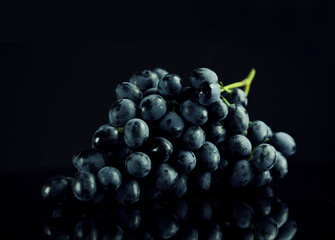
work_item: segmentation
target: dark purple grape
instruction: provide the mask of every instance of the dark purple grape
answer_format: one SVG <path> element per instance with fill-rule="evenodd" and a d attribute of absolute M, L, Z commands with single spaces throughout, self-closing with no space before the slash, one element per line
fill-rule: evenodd
<path fill-rule="evenodd" d="M 167 162 L 173 152 L 173 146 L 170 141 L 169 141 L 165 138 L 159 137 L 155 137 L 153 138 L 149 138 L 149 139 L 145 145 L 144 148 L 145 153 L 148 155 L 153 163 L 158 163 Z"/>
<path fill-rule="evenodd" d="M 227 136 L 227 135 L 226 131 L 224 127 L 221 123 L 218 122 L 216 123 L 211 124 L 205 128 L 206 134 L 206 139 L 216 145 L 221 143 L 226 140 Z"/>
<path fill-rule="evenodd" d="M 224 123 L 225 126 L 228 131 L 234 134 L 242 134 L 248 128 L 249 124 L 249 116 L 246 110 L 242 105 L 236 104 L 231 104 L 228 108 L 229 112 L 228 115 L 225 120 Z"/>
<path fill-rule="evenodd" d="M 275 148 L 269 144 L 263 143 L 265 144 L 261 144 L 256 147 L 253 153 L 252 162 L 255 167 L 260 171 L 265 171 L 269 170 L 276 164 L 277 158 L 277 154 Z"/>
<path fill-rule="evenodd" d="M 160 80 L 158 86 L 158 90 L 161 95 L 166 98 L 176 98 L 182 93 L 182 89 L 181 78 L 176 74 L 167 74 L 162 78 Z"/>
<path fill-rule="evenodd" d="M 208 119 L 208 113 L 206 108 L 197 102 L 190 100 L 186 100 L 180 107 L 180 112 L 184 119 L 189 122 L 195 125 L 197 125 L 199 126 L 204 124 Z"/>
<path fill-rule="evenodd" d="M 132 101 L 128 99 L 120 99 L 115 102 L 111 107 L 109 111 L 109 121 L 113 126 L 120 127 L 124 126 L 124 125 L 127 121 L 136 117 L 137 110 L 135 109 L 137 108 L 136 104 Z"/>
<path fill-rule="evenodd" d="M 157 216 L 154 222 L 156 228 L 156 232 L 159 238 L 164 239 L 169 239 L 176 235 L 179 229 L 179 225 L 177 217 L 174 214 L 168 213 L 163 212 L 163 213 L 157 215 Z"/>
<path fill-rule="evenodd" d="M 212 83 L 205 81 L 200 84 L 198 91 L 198 95 L 199 103 L 206 106 L 211 104 L 217 101 L 219 101 L 221 93 L 221 91 L 220 86 L 216 83 Z"/>
<path fill-rule="evenodd" d="M 133 204 L 139 201 L 140 197 L 140 187 L 139 182 L 133 179 L 129 179 L 125 181 L 124 181 L 118 189 L 115 194 L 115 197 L 116 201 L 125 206 Z"/>
<path fill-rule="evenodd" d="M 191 126 L 185 130 L 183 135 L 182 138 L 183 147 L 184 147 L 188 150 L 193 151 L 200 148 L 204 143 L 206 138 L 205 132 L 198 126 Z"/>
<path fill-rule="evenodd" d="M 195 175 L 192 183 L 193 189 L 194 191 L 199 192 L 203 192 L 208 191 L 211 185 L 211 179 L 212 181 L 211 173 L 209 172 L 200 172 Z"/>
<path fill-rule="evenodd" d="M 145 153 L 141 152 L 134 152 L 128 156 L 125 162 L 125 168 L 128 174 L 132 176 L 137 179 L 143 178 L 148 175 L 151 169 L 151 161 L 149 157 Z"/>
<path fill-rule="evenodd" d="M 237 202 L 233 202 L 230 206 L 230 214 L 232 221 L 238 228 L 243 229 L 249 228 L 253 223 L 254 217 L 254 211 L 251 206 L 245 203 L 240 201 L 235 201 Z"/>
<path fill-rule="evenodd" d="M 213 123 L 220 122 L 224 120 L 227 117 L 228 113 L 228 107 L 225 102 L 221 99 L 217 100 L 219 101 L 214 102 L 206 107 L 208 112 L 208 122 Z"/>
<path fill-rule="evenodd" d="M 291 240 L 295 236 L 297 229 L 297 223 L 293 220 L 289 219 L 279 230 L 278 235 L 277 234 L 276 240 Z"/>
<path fill-rule="evenodd" d="M 131 83 L 127 82 L 123 82 L 119 84 L 118 84 L 115 91 L 117 99 L 127 99 L 132 100 L 135 104 L 139 104 L 143 97 L 143 95 L 140 89 L 135 85 Z"/>
<path fill-rule="evenodd" d="M 88 239 L 93 240 L 98 240 L 98 230 L 95 225 L 93 221 L 84 219 L 82 220 L 80 220 L 76 225 L 74 229 L 73 239 L 76 240 L 84 240 Z"/>
<path fill-rule="evenodd" d="M 149 95 L 142 99 L 142 100 L 139 106 L 139 110 L 141 115 L 144 120 L 149 121 L 154 121 L 159 119 L 165 115 L 167 109 L 166 102 L 162 96 L 155 94 L 151 94 L 153 95 Z"/>
<path fill-rule="evenodd" d="M 73 177 L 71 185 L 73 194 L 78 200 L 83 201 L 87 201 L 92 200 L 95 196 L 97 192 L 97 188 L 96 179 L 94 175 L 88 172 L 80 172 L 74 177 Z"/>
<path fill-rule="evenodd" d="M 130 120 L 125 124 L 124 129 L 124 140 L 127 145 L 131 148 L 138 148 L 142 146 L 147 140 L 149 136 L 149 129 L 147 124 L 143 120 L 136 118 Z"/>
<path fill-rule="evenodd" d="M 183 120 L 177 113 L 173 112 L 168 112 L 161 120 L 159 124 L 159 128 L 160 132 L 163 136 L 164 137 L 170 140 L 173 139 L 179 138 L 181 135 L 183 131 L 184 127 L 184 122 Z"/>
<path fill-rule="evenodd" d="M 212 172 L 218 169 L 220 161 L 220 154 L 217 148 L 213 143 L 207 141 L 202 145 L 203 146 L 196 151 L 195 152 L 197 163 L 197 169 L 201 171 L 208 172 Z"/>
<path fill-rule="evenodd" d="M 258 145 L 266 141 L 266 139 L 268 136 L 268 126 L 262 121 L 256 120 L 258 121 L 253 121 L 249 126 L 247 135 L 249 139 L 254 145 Z"/>
<path fill-rule="evenodd" d="M 65 177 L 60 175 L 52 177 L 51 178 L 47 180 L 43 187 L 41 192 L 43 199 L 48 200 L 58 201 L 62 201 L 64 198 L 69 188 L 70 184 L 69 180 Z"/>
<path fill-rule="evenodd" d="M 230 155 L 231 158 L 236 159 L 248 159 L 251 155 L 252 146 L 248 138 L 242 135 L 234 135 L 228 139 L 228 151 Z"/>
<path fill-rule="evenodd" d="M 271 210 L 270 215 L 276 222 L 278 226 L 278 228 L 282 227 L 288 219 L 289 211 L 287 204 L 276 198 L 272 200 L 272 206 Z"/>
<path fill-rule="evenodd" d="M 130 83 L 134 84 L 139 87 L 139 89 L 143 92 L 150 88 L 156 88 L 158 87 L 159 77 L 156 73 L 149 70 L 143 70 L 138 72 L 137 72 L 132 75 L 129 81 Z"/>
<path fill-rule="evenodd" d="M 286 176 L 288 172 L 288 166 L 286 158 L 279 152 L 277 150 L 277 161 L 275 165 L 271 169 L 271 174 L 275 177 L 282 178 Z"/>
<path fill-rule="evenodd" d="M 254 233 L 258 240 L 271 240 L 275 239 L 278 233 L 278 227 L 276 221 L 272 218 L 268 216 L 264 216 L 262 217 L 256 221 L 254 229 Z"/>
<path fill-rule="evenodd" d="M 119 129 L 113 126 L 106 124 L 99 127 L 99 128 L 94 134 L 92 140 L 92 146 L 93 148 L 105 151 L 111 151 L 120 145 L 123 141 L 123 139 L 119 130 Z"/>
<path fill-rule="evenodd" d="M 113 190 L 113 191 L 118 189 L 120 186 L 122 182 L 122 177 L 120 171 L 116 168 L 109 166 L 107 166 L 99 170 L 97 177 L 101 185 L 106 191 Z"/>
<path fill-rule="evenodd" d="M 199 88 L 200 84 L 205 81 L 207 81 L 211 83 L 218 84 L 218 78 L 215 72 L 207 68 L 198 68 L 194 70 L 191 73 L 189 80 L 190 84 L 195 88 Z"/>
<path fill-rule="evenodd" d="M 98 150 L 89 148 L 85 148 L 78 151 L 73 155 L 72 160 L 74 166 L 80 171 L 86 171 L 95 174 L 102 168 L 106 165 L 106 157 L 104 153 Z"/>
<path fill-rule="evenodd" d="M 275 132 L 271 138 L 269 143 L 275 147 L 275 149 L 282 153 L 285 157 L 290 156 L 294 154 L 296 150 L 296 144 L 294 140 L 289 134 L 282 132 Z"/>
<path fill-rule="evenodd" d="M 230 104 L 239 104 L 246 108 L 248 104 L 248 99 L 243 90 L 239 88 L 233 88 L 235 89 L 231 89 L 231 93 L 225 92 L 224 91 L 223 95 L 227 100 Z"/>
<path fill-rule="evenodd" d="M 250 164 L 247 160 L 240 160 L 236 162 L 232 165 L 232 166 L 229 173 L 229 182 L 230 186 L 237 187 L 242 187 L 246 185 L 252 180 L 253 176 L 253 170 Z"/>
<path fill-rule="evenodd" d="M 156 168 L 154 174 L 155 178 L 156 186 L 158 190 L 163 191 L 170 190 L 175 187 L 178 179 L 178 175 L 177 171 L 168 164 L 166 163 L 162 163 Z"/>
<path fill-rule="evenodd" d="M 176 167 L 179 172 L 184 173 L 189 173 L 195 168 L 196 164 L 196 157 L 193 152 L 181 150 L 177 152 L 174 157 Z"/>

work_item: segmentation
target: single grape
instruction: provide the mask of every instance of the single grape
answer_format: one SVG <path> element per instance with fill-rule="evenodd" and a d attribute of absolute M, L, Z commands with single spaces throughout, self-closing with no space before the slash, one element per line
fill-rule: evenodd
<path fill-rule="evenodd" d="M 231 158 L 236 159 L 248 159 L 251 155 L 252 146 L 248 138 L 242 135 L 235 135 L 231 137 L 230 137 L 228 141 L 228 151 L 230 155 Z"/>
<path fill-rule="evenodd" d="M 173 112 L 168 112 L 161 120 L 159 124 L 159 128 L 160 132 L 163 136 L 164 137 L 170 140 L 173 139 L 179 138 L 181 135 L 183 131 L 184 127 L 184 122 L 183 120 L 177 113 Z"/>
<path fill-rule="evenodd" d="M 270 215 L 276 222 L 278 226 L 278 228 L 282 227 L 288 219 L 289 211 L 287 204 L 276 198 L 272 200 L 272 206 Z"/>
<path fill-rule="evenodd" d="M 171 190 L 171 195 L 178 198 L 182 198 L 186 193 L 188 189 L 188 178 L 186 174 L 180 174 L 176 183 L 176 185 L 172 191 Z"/>
<path fill-rule="evenodd" d="M 122 182 L 122 177 L 120 171 L 116 168 L 109 166 L 107 166 L 99 170 L 97 177 L 101 185 L 106 191 L 113 190 L 113 191 L 118 189 L 120 186 Z"/>
<path fill-rule="evenodd" d="M 162 96 L 155 94 L 151 94 L 153 95 L 149 95 L 142 99 L 142 100 L 139 106 L 139 110 L 141 115 L 144 120 L 149 121 L 153 121 L 157 120 L 165 115 L 167 109 L 166 102 Z"/>
<path fill-rule="evenodd" d="M 234 104 L 239 104 L 246 108 L 248 104 L 248 99 L 243 90 L 239 88 L 233 88 L 235 89 L 231 89 L 231 93 L 225 92 L 223 94 L 224 98 L 226 98 L 229 103 Z"/>
<path fill-rule="evenodd" d="M 252 180 L 253 176 L 253 170 L 250 164 L 247 160 L 239 160 L 233 164 L 230 170 L 229 175 L 229 182 L 230 186 L 237 187 L 242 187 L 246 185 Z"/>
<path fill-rule="evenodd" d="M 181 94 L 182 93 L 182 89 L 181 78 L 176 74 L 165 74 L 164 77 L 160 79 L 158 86 L 158 90 L 161 95 L 166 98 L 175 98 Z"/>
<path fill-rule="evenodd" d="M 82 201 L 88 201 L 92 199 L 93 199 L 97 192 L 97 187 L 96 180 L 94 175 L 88 172 L 80 172 L 72 179 L 72 183 L 71 183 L 73 195 L 79 200 Z"/>
<path fill-rule="evenodd" d="M 276 164 L 277 158 L 277 154 L 275 148 L 269 144 L 263 143 L 265 144 L 261 144 L 256 147 L 253 153 L 252 162 L 255 167 L 260 171 L 265 171 L 269 170 Z"/>
<path fill-rule="evenodd" d="M 156 228 L 156 232 L 159 238 L 164 239 L 169 239 L 176 235 L 179 229 L 179 225 L 177 217 L 174 214 L 168 213 L 163 212 L 163 213 L 157 215 L 157 218 L 156 218 L 154 223 Z"/>
<path fill-rule="evenodd" d="M 113 126 L 106 124 L 99 127 L 99 128 L 94 134 L 92 140 L 92 147 L 96 149 L 108 151 L 111 151 L 117 147 L 121 144 L 123 140 L 120 132 L 119 129 Z"/>
<path fill-rule="evenodd" d="M 132 100 L 135 104 L 139 104 L 143 97 L 143 94 L 139 88 L 135 85 L 131 83 L 127 82 L 123 82 L 119 84 L 118 84 L 115 91 L 117 99 L 127 99 Z"/>
<path fill-rule="evenodd" d="M 115 194 L 115 197 L 116 201 L 125 206 L 138 202 L 140 197 L 140 187 L 139 182 L 133 179 L 129 179 L 125 181 L 124 181 L 118 189 Z"/>
<path fill-rule="evenodd" d="M 272 181 L 272 177 L 269 171 L 256 171 L 254 174 L 254 176 L 251 182 L 252 185 L 256 187 L 260 187 L 264 186 L 268 184 Z"/>
<path fill-rule="evenodd" d="M 184 119 L 189 122 L 195 125 L 203 125 L 208 119 L 208 113 L 206 108 L 197 102 L 190 100 L 186 100 L 180 107 L 180 112 Z"/>
<path fill-rule="evenodd" d="M 282 178 L 287 175 L 288 171 L 288 166 L 286 158 L 279 152 L 277 150 L 277 161 L 275 165 L 271 169 L 271 174 L 275 177 Z"/>
<path fill-rule="evenodd" d="M 167 74 L 169 73 L 164 69 L 157 67 L 152 70 L 152 71 L 156 73 L 159 77 L 160 79 L 166 75 Z"/>
<path fill-rule="evenodd" d="M 232 221 L 238 228 L 243 229 L 249 228 L 253 223 L 254 217 L 254 211 L 251 206 L 246 203 L 239 201 L 235 201 L 230 205 L 230 209 L 229 210 Z"/>
<path fill-rule="evenodd" d="M 93 221 L 84 219 L 82 220 L 80 220 L 76 225 L 74 229 L 73 239 L 76 240 L 83 240 L 85 239 L 98 240 L 98 230 Z"/>
<path fill-rule="evenodd" d="M 197 161 L 197 169 L 203 171 L 208 172 L 212 172 L 218 169 L 220 161 L 220 154 L 217 148 L 213 143 L 206 141 L 202 146 L 202 147 L 198 149 L 195 153 Z"/>
<path fill-rule="evenodd" d="M 205 132 L 198 126 L 191 126 L 185 130 L 183 135 L 182 138 L 183 147 L 184 147 L 188 150 L 193 151 L 200 148 L 204 143 L 206 138 Z"/>
<path fill-rule="evenodd" d="M 275 132 L 271 138 L 269 143 L 273 145 L 275 148 L 277 150 L 283 154 L 285 157 L 290 156 L 294 154 L 296 150 L 296 144 L 294 140 L 289 134 L 282 132 Z"/>
<path fill-rule="evenodd" d="M 198 68 L 192 71 L 190 76 L 189 81 L 192 87 L 197 88 L 199 88 L 200 84 L 205 81 L 207 81 L 211 83 L 218 84 L 218 77 L 215 72 L 207 68 Z"/>
<path fill-rule="evenodd" d="M 227 117 L 228 113 L 228 107 L 225 102 L 221 99 L 217 100 L 219 101 L 214 102 L 206 107 L 208 111 L 208 122 L 213 123 L 220 122 L 224 120 Z"/>
<path fill-rule="evenodd" d="M 248 128 L 249 124 L 249 116 L 246 110 L 242 105 L 236 104 L 231 104 L 228 108 L 229 112 L 228 115 L 225 120 L 224 123 L 225 126 L 228 131 L 234 134 L 239 134 L 244 133 L 244 131 Z"/>
<path fill-rule="evenodd" d="M 268 216 L 264 216 L 262 217 L 256 221 L 254 229 L 254 233 L 258 240 L 271 240 L 275 239 L 278 233 L 278 227 L 276 221 L 272 218 Z"/>
<path fill-rule="evenodd" d="M 198 95 L 199 103 L 206 106 L 211 104 L 217 101 L 219 101 L 221 93 L 221 91 L 220 86 L 216 83 L 211 83 L 207 81 L 200 83 L 200 85 L 198 91 Z"/>
<path fill-rule="evenodd" d="M 149 138 L 149 139 L 146 143 L 143 150 L 144 150 L 146 154 L 150 157 L 151 161 L 157 163 L 167 162 L 173 152 L 173 147 L 172 143 L 165 138 L 159 137 L 155 137 L 153 138 Z"/>
<path fill-rule="evenodd" d="M 89 148 L 85 148 L 78 151 L 73 155 L 72 160 L 74 166 L 80 171 L 86 171 L 95 174 L 102 168 L 106 165 L 106 157 L 104 153 L 98 150 Z"/>
<path fill-rule="evenodd" d="M 161 191 L 169 190 L 175 187 L 178 179 L 178 174 L 175 169 L 170 166 L 170 165 L 166 163 L 163 163 L 159 165 L 155 170 L 154 176 L 155 176 L 156 187 Z"/>
<path fill-rule="evenodd" d="M 257 120 L 258 121 L 253 121 L 249 126 L 247 135 L 249 139 L 254 145 L 258 145 L 264 142 L 268 136 L 268 127 L 263 121 Z"/>
<path fill-rule="evenodd" d="M 196 164 L 196 157 L 194 153 L 190 151 L 187 151 L 181 150 L 177 152 L 174 158 L 175 158 L 176 163 L 175 164 L 178 171 L 182 173 L 189 173 L 195 168 Z"/>
<path fill-rule="evenodd" d="M 159 77 L 156 73 L 149 70 L 143 70 L 138 72 L 137 72 L 132 75 L 129 81 L 130 83 L 134 84 L 139 87 L 139 89 L 143 92 L 150 88 L 156 88 L 158 87 Z"/>
<path fill-rule="evenodd" d="M 211 173 L 209 172 L 201 172 L 196 174 L 193 180 L 193 189 L 197 192 L 204 192 L 208 190 L 209 190 L 210 186 L 211 186 L 211 182 L 212 178 L 211 177 Z"/>
<path fill-rule="evenodd" d="M 151 169 L 151 161 L 149 157 L 145 153 L 141 152 L 134 152 L 128 156 L 125 162 L 125 168 L 128 173 L 134 177 L 138 179 L 143 178 L 147 175 Z"/>
<path fill-rule="evenodd" d="M 227 136 L 227 135 L 226 131 L 224 127 L 221 123 L 217 122 L 218 123 L 214 123 L 207 126 L 205 130 L 206 132 L 206 139 L 216 145 L 221 143 L 226 140 Z"/>
<path fill-rule="evenodd" d="M 290 219 L 279 229 L 278 236 L 277 234 L 276 240 L 291 240 L 295 236 L 297 229 L 297 225 L 296 221 Z"/>
<path fill-rule="evenodd" d="M 129 120 L 136 117 L 136 104 L 132 101 L 128 99 L 120 99 L 115 102 L 111 107 L 109 111 L 109 123 L 116 127 L 122 127 Z"/>
<path fill-rule="evenodd" d="M 149 129 L 147 124 L 142 120 L 137 118 L 133 118 L 126 123 L 124 127 L 124 140 L 127 145 L 131 148 L 137 148 L 142 146 L 147 140 L 149 136 Z"/>
<path fill-rule="evenodd" d="M 48 200 L 61 201 L 63 200 L 70 185 L 69 181 L 66 177 L 59 175 L 57 176 L 51 177 L 51 178 L 47 180 L 43 187 L 41 192 L 43 199 Z"/>

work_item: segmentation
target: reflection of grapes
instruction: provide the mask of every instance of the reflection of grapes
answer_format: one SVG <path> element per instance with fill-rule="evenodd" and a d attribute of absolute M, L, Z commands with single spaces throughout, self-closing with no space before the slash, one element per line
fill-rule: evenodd
<path fill-rule="evenodd" d="M 255 189 L 250 188 L 239 191 L 231 191 L 232 189 L 225 188 L 225 195 L 178 199 L 171 201 L 167 198 L 150 200 L 129 206 L 122 206 L 113 201 L 112 196 L 106 192 L 102 192 L 93 200 L 91 205 L 81 205 L 72 198 L 57 205 L 44 227 L 44 234 L 49 239 L 71 239 L 70 235 L 77 239 L 174 239 L 178 240 L 187 239 L 255 239 L 283 239 L 288 240 L 293 238 L 297 230 L 297 225 L 295 221 L 289 218 L 289 208 L 279 198 L 270 194 L 272 188 L 267 187 Z"/>
<path fill-rule="evenodd" d="M 79 172 L 72 179 L 61 176 L 50 179 L 42 189 L 42 194 L 45 199 L 62 200 L 67 195 L 81 201 L 92 201 L 101 194 L 108 194 L 124 205 L 134 204 L 141 199 L 151 199 L 163 196 L 180 198 L 187 194 L 205 192 L 215 186 L 224 186 L 229 185 L 236 188 L 248 186 L 259 187 L 266 185 L 274 178 L 283 178 L 287 173 L 287 158 L 295 152 L 296 146 L 293 138 L 288 134 L 281 132 L 272 133 L 271 128 L 262 121 L 250 122 L 247 110 L 247 97 L 255 72 L 254 68 L 245 80 L 224 86 L 214 71 L 207 68 L 199 68 L 192 71 L 189 78 L 185 82 L 177 74 L 170 74 L 160 67 L 153 70 L 144 70 L 133 74 L 129 81 L 118 84 L 115 90 L 117 100 L 111 106 L 108 113 L 108 123 L 99 127 L 93 135 L 91 148 L 83 148 L 73 155 L 73 164 Z M 209 225 L 216 231 L 216 225 Z"/>

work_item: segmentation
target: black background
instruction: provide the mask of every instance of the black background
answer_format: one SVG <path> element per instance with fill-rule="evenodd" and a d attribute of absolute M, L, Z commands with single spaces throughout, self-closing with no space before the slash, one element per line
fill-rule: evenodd
<path fill-rule="evenodd" d="M 246 76 L 252 67 L 256 68 L 256 77 L 251 88 L 248 110 L 252 120 L 262 120 L 269 124 L 274 131 L 284 131 L 290 133 L 296 140 L 298 147 L 297 153 L 289 160 L 295 168 L 290 173 L 288 192 L 300 196 L 309 191 L 316 194 L 309 195 L 305 207 L 319 206 L 310 216 L 319 222 L 330 216 L 334 209 L 334 193 L 328 187 L 334 183 L 334 137 L 333 95 L 334 90 L 333 52 L 334 4 L 330 1 L 237 1 L 227 2 L 215 0 L 204 2 L 190 1 L 128 2 L 90 5 L 30 3 L 1 6 L 0 22 L 1 94 L 1 144 L 2 148 L 0 174 L 2 187 L 19 190 L 20 180 L 7 181 L 22 176 L 28 177 L 43 172 L 62 173 L 62 169 L 71 169 L 71 158 L 74 151 L 90 144 L 92 134 L 101 125 L 107 122 L 108 110 L 115 99 L 114 89 L 119 82 L 128 80 L 133 72 L 159 66 L 186 79 L 193 68 L 206 67 L 213 69 L 225 84 L 241 80 Z M 303 196 L 296 201 L 289 196 L 294 207 L 304 202 Z M 320 195 L 324 196 L 322 201 L 331 211 L 318 205 Z M 8 190 L 15 203 L 19 196 Z M 307 226 L 311 234 L 312 221 Z M 46 180 L 38 178 L 34 183 Z M 323 229 L 323 233 L 331 230 Z"/>

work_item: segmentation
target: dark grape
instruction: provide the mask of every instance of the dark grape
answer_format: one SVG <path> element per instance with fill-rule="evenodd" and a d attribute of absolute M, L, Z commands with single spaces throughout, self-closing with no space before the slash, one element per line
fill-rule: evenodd
<path fill-rule="evenodd" d="M 105 168 L 100 169 L 97 175 L 99 182 L 105 190 L 117 190 L 120 186 L 122 182 L 122 177 L 120 171 L 116 168 L 109 166 L 103 167 Z"/>
<path fill-rule="evenodd" d="M 296 144 L 294 140 L 289 134 L 282 132 L 275 132 L 271 138 L 269 143 L 273 145 L 275 148 L 277 150 L 283 154 L 285 157 L 290 156 L 294 154 L 296 150 Z"/>
<path fill-rule="evenodd" d="M 248 99 L 243 90 L 239 88 L 233 88 L 235 89 L 231 89 L 231 93 L 225 92 L 224 91 L 223 95 L 227 100 L 229 103 L 234 104 L 239 104 L 246 108 L 248 104 Z"/>
<path fill-rule="evenodd" d="M 170 166 L 170 165 L 166 163 L 161 163 L 155 170 L 155 180 L 157 189 L 161 191 L 169 190 L 175 187 L 176 184 L 178 179 L 178 174 L 175 169 Z"/>
<path fill-rule="evenodd" d="M 186 100 L 180 107 L 180 110 L 181 114 L 185 120 L 195 125 L 202 125 L 207 121 L 208 117 L 208 113 L 205 107 L 199 104 L 198 102 L 190 100 Z"/>
<path fill-rule="evenodd" d="M 161 120 L 159 124 L 159 129 L 161 134 L 169 140 L 179 138 L 181 135 L 183 131 L 184 127 L 184 122 L 183 120 L 177 113 L 173 112 L 168 112 Z"/>
<path fill-rule="evenodd" d="M 186 193 L 188 189 L 188 178 L 186 174 L 180 174 L 176 183 L 176 185 L 172 191 L 171 190 L 171 195 L 176 197 L 178 198 L 182 198 Z"/>
<path fill-rule="evenodd" d="M 192 126 L 188 128 L 184 131 L 184 133 L 182 139 L 183 146 L 188 150 L 193 151 L 200 148 L 204 143 L 206 138 L 205 132 L 198 126 Z"/>
<path fill-rule="evenodd" d="M 149 95 L 142 99 L 142 100 L 139 106 L 140 113 L 143 119 L 147 121 L 153 121 L 157 120 L 165 115 L 167 109 L 166 102 L 162 96 L 155 94 L 151 94 L 153 95 Z"/>
<path fill-rule="evenodd" d="M 149 136 L 149 129 L 147 123 L 142 120 L 137 118 L 133 118 L 126 123 L 124 127 L 124 140 L 127 145 L 131 148 L 137 148 L 142 146 L 147 140 Z"/>
<path fill-rule="evenodd" d="M 70 186 L 69 181 L 66 177 L 59 175 L 57 176 L 51 177 L 51 178 L 47 180 L 47 181 L 42 188 L 41 194 L 42 194 L 43 199 L 48 200 L 52 200 L 59 201 L 63 200 L 69 187 Z"/>
<path fill-rule="evenodd" d="M 129 230 L 135 230 L 139 228 L 141 223 L 141 213 L 137 208 L 127 207 L 122 206 L 117 208 L 115 213 L 118 224 L 120 225 L 122 229 Z"/>
<path fill-rule="evenodd" d="M 254 211 L 251 206 L 246 203 L 239 201 L 235 201 L 237 202 L 233 202 L 230 206 L 230 213 L 232 221 L 238 228 L 244 229 L 248 228 L 253 224 L 254 216 Z"/>
<path fill-rule="evenodd" d="M 249 124 L 249 118 L 248 114 L 246 110 L 242 105 L 236 104 L 231 104 L 228 108 L 229 112 L 228 115 L 225 120 L 225 126 L 227 130 L 234 134 L 239 134 L 244 133 L 244 131 L 248 128 Z"/>
<path fill-rule="evenodd" d="M 249 139 L 254 145 L 258 145 L 264 142 L 268 136 L 268 127 L 263 121 L 259 121 L 253 121 L 249 126 L 247 135 Z"/>
<path fill-rule="evenodd" d="M 220 122 L 224 120 L 227 116 L 229 111 L 228 112 L 228 107 L 221 98 L 218 101 L 214 102 L 206 107 L 208 111 L 208 121 L 212 123 Z"/>
<path fill-rule="evenodd" d="M 132 75 L 129 81 L 130 83 L 134 84 L 139 87 L 139 89 L 143 92 L 150 88 L 156 88 L 158 87 L 159 77 L 156 73 L 149 70 L 143 70 L 138 72 L 137 72 Z"/>
<path fill-rule="evenodd" d="M 206 141 L 202 146 L 202 147 L 198 149 L 195 153 L 197 161 L 197 169 L 198 169 L 202 171 L 212 172 L 218 169 L 220 161 L 220 154 L 217 148 L 213 143 Z"/>
<path fill-rule="evenodd" d="M 287 175 L 288 171 L 288 166 L 286 158 L 279 152 L 278 151 L 276 152 L 277 156 L 277 161 L 275 165 L 271 169 L 271 174 L 275 177 L 282 178 Z"/>
<path fill-rule="evenodd" d="M 266 171 L 271 169 L 276 163 L 277 159 L 277 155 L 276 151 L 273 146 L 272 146 L 269 144 L 263 143 L 265 144 L 261 144 L 256 147 L 253 153 L 252 162 L 255 167 L 260 171 Z"/>
<path fill-rule="evenodd" d="M 109 121 L 113 126 L 120 127 L 124 126 L 125 123 L 129 120 L 136 117 L 136 104 L 132 101 L 128 99 L 120 99 L 115 102 L 111 107 L 109 111 Z"/>
<path fill-rule="evenodd" d="M 159 137 L 155 137 L 148 140 L 144 147 L 145 151 L 150 158 L 152 162 L 158 163 L 167 162 L 173 152 L 173 146 L 170 141 L 169 141 L 165 138 Z"/>
<path fill-rule="evenodd" d="M 254 231 L 256 237 L 260 240 L 271 240 L 275 239 L 278 233 L 278 227 L 276 221 L 272 218 L 268 216 L 264 216 L 262 217 L 256 221 Z"/>
<path fill-rule="evenodd" d="M 211 83 L 207 81 L 200 83 L 200 85 L 198 91 L 198 95 L 199 103 L 206 106 L 211 104 L 219 100 L 220 99 L 221 91 L 220 86 L 216 83 Z"/>
<path fill-rule="evenodd" d="M 195 168 L 196 164 L 196 157 L 193 152 L 181 150 L 177 152 L 174 158 L 175 158 L 176 163 L 175 164 L 178 171 L 184 173 L 189 173 Z"/>
<path fill-rule="evenodd" d="M 217 84 L 218 82 L 218 78 L 215 72 L 207 68 L 199 68 L 192 71 L 189 80 L 190 84 L 195 88 L 198 88 L 202 82 L 207 81 L 211 83 Z"/>
<path fill-rule="evenodd" d="M 178 75 L 174 74 L 168 74 L 164 75 L 160 80 L 158 86 L 158 90 L 161 95 L 166 98 L 177 98 L 182 92 L 182 88 L 181 79 Z"/>
<path fill-rule="evenodd" d="M 127 99 L 132 100 L 135 104 L 139 104 L 143 97 L 143 94 L 139 88 L 135 85 L 131 83 L 127 82 L 123 82 L 119 84 L 118 84 L 115 91 L 117 99 Z"/>
<path fill-rule="evenodd" d="M 252 180 L 253 176 L 253 170 L 250 164 L 247 160 L 240 160 L 236 162 L 235 162 L 230 170 L 229 177 L 229 184 L 234 187 L 242 187 L 246 185 Z"/>
<path fill-rule="evenodd" d="M 211 186 L 211 182 L 212 178 L 211 177 L 211 173 L 209 172 L 202 172 L 195 175 L 193 184 L 193 189 L 197 192 L 204 192 L 208 190 L 209 190 L 210 186 Z"/>
<path fill-rule="evenodd" d="M 227 135 L 226 131 L 224 127 L 221 123 L 217 122 L 217 123 L 210 124 L 210 125 L 206 127 L 206 139 L 216 145 L 226 140 L 227 136 Z"/>
<path fill-rule="evenodd" d="M 72 190 L 73 194 L 78 200 L 83 201 L 88 201 L 92 199 L 93 199 L 97 192 L 97 187 L 96 180 L 93 174 L 92 174 L 88 172 L 79 172 L 72 180 L 71 187 L 72 185 Z"/>
<path fill-rule="evenodd" d="M 272 177 L 269 171 L 256 171 L 254 174 L 254 176 L 251 183 L 252 183 L 252 185 L 256 187 L 260 187 L 264 186 L 272 181 Z"/>
<path fill-rule="evenodd" d="M 228 150 L 230 154 L 230 156 L 234 159 L 248 159 L 251 155 L 252 146 L 248 138 L 242 135 L 235 135 L 231 137 L 230 137 L 228 141 Z"/>
<path fill-rule="evenodd" d="M 270 216 L 276 221 L 279 228 L 283 226 L 288 219 L 289 211 L 287 204 L 278 199 L 274 199 L 272 202 L 272 206 Z"/>
<path fill-rule="evenodd" d="M 295 236 L 297 229 L 297 223 L 293 220 L 289 219 L 279 230 L 279 232 L 277 236 L 276 240 L 291 240 Z"/>
<path fill-rule="evenodd" d="M 80 171 L 86 171 L 95 174 L 103 167 L 106 165 L 106 157 L 103 152 L 93 149 L 89 148 L 85 148 L 78 151 L 73 155 L 72 160 L 74 166 Z"/>
<path fill-rule="evenodd" d="M 88 239 L 93 240 L 98 240 L 98 230 L 93 222 L 89 220 L 80 220 L 76 225 L 74 231 L 73 239 L 76 240 L 84 240 Z"/>
<path fill-rule="evenodd" d="M 151 161 L 149 157 L 145 153 L 141 152 L 134 152 L 128 156 L 125 162 L 125 168 L 128 173 L 134 177 L 138 179 L 143 178 L 147 175 L 151 169 Z"/>
<path fill-rule="evenodd" d="M 173 214 L 169 213 L 163 213 L 158 215 L 155 222 L 156 228 L 156 232 L 158 236 L 162 239 L 169 239 L 176 235 L 179 229 L 179 225 L 177 217 Z"/>
<path fill-rule="evenodd" d="M 92 140 L 92 147 L 96 149 L 108 151 L 111 151 L 117 147 L 121 144 L 123 140 L 120 132 L 119 129 L 113 126 L 106 124 L 99 127 L 99 128 L 94 134 Z"/>
<path fill-rule="evenodd" d="M 156 67 L 158 68 L 154 68 L 152 71 L 156 73 L 159 77 L 160 79 L 166 75 L 167 74 L 169 73 L 164 69 L 160 68 Z"/>
<path fill-rule="evenodd" d="M 138 202 L 140 197 L 140 187 L 139 182 L 133 179 L 129 179 L 125 181 L 121 184 L 121 185 L 116 192 L 115 197 L 116 201 L 125 206 Z"/>

